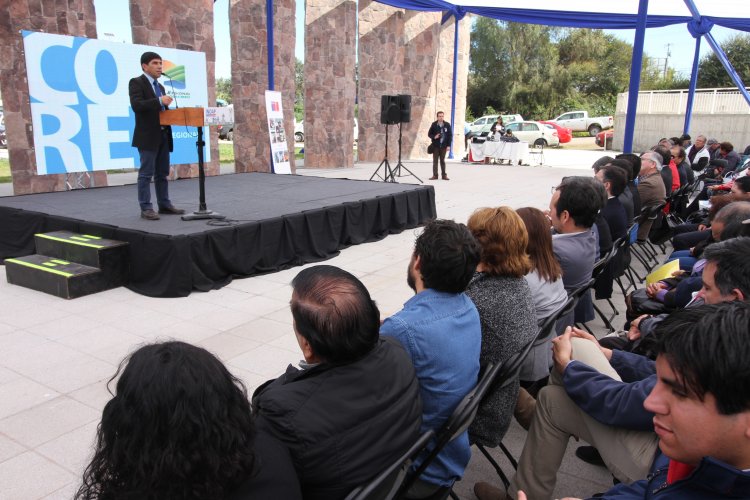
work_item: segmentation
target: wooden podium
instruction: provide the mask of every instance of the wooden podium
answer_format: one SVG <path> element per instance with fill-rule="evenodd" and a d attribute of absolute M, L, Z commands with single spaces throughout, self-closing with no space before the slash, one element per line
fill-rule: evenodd
<path fill-rule="evenodd" d="M 220 219 L 224 219 L 225 216 L 209 210 L 208 211 L 205 199 L 205 181 L 204 158 L 204 150 L 205 142 L 203 138 L 204 114 L 204 108 L 196 107 L 169 109 L 160 112 L 160 124 L 174 126 L 189 126 L 197 128 L 197 139 L 196 143 L 198 155 L 199 177 L 199 209 L 191 214 L 186 214 L 182 216 L 182 220 Z"/>

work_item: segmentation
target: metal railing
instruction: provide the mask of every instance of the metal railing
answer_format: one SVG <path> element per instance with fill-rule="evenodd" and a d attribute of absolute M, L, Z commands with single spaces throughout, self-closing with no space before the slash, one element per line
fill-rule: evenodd
<path fill-rule="evenodd" d="M 693 114 L 737 114 L 750 113 L 750 107 L 737 88 L 714 88 L 710 89 L 696 89 L 693 105 Z M 687 88 L 679 90 L 645 91 L 639 92 L 637 114 L 667 114 L 684 115 L 688 94 Z M 628 93 L 619 93 L 616 108 L 616 114 L 627 114 Z"/>

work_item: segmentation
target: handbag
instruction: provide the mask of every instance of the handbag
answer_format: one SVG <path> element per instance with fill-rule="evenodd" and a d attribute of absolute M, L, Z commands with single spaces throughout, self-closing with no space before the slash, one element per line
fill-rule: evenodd
<path fill-rule="evenodd" d="M 433 154 L 434 152 L 434 146 L 433 144 L 429 144 L 427 148 L 427 153 L 429 154 Z"/>

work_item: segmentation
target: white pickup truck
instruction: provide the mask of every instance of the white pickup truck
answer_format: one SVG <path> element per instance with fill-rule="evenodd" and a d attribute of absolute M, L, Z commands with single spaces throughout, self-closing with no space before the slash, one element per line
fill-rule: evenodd
<path fill-rule="evenodd" d="M 552 120 L 562 126 L 569 128 L 573 131 L 588 131 L 590 136 L 595 137 L 601 131 L 613 127 L 613 116 L 589 117 L 587 111 L 574 111 L 564 113 Z"/>

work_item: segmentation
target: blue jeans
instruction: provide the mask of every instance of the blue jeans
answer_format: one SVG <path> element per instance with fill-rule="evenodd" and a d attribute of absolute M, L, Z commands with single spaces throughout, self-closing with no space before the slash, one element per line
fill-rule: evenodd
<path fill-rule="evenodd" d="M 170 167 L 169 160 L 168 139 L 164 136 L 168 131 L 162 131 L 163 136 L 158 151 L 152 151 L 139 149 L 140 161 L 140 165 L 137 184 L 138 194 L 138 200 L 142 211 L 152 209 L 150 186 L 151 180 L 153 177 L 155 188 L 156 196 L 158 207 L 168 207 L 172 205 L 169 199 L 167 178 L 169 174 Z"/>

